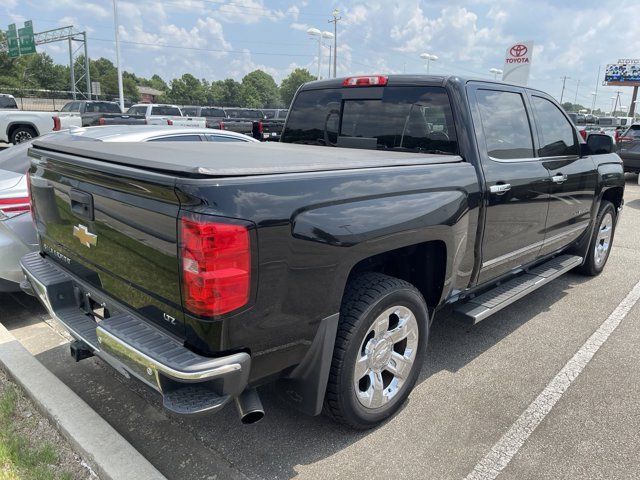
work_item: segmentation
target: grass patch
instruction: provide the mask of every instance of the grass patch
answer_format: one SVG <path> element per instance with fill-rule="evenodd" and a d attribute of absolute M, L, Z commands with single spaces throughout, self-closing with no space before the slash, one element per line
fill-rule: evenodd
<path fill-rule="evenodd" d="M 55 467 L 59 460 L 59 456 L 54 446 L 49 443 L 39 443 L 30 441 L 28 437 L 19 431 L 19 422 L 25 420 L 18 417 L 17 412 L 18 402 L 20 398 L 16 388 L 10 385 L 0 395 L 0 480 L 69 480 L 73 478 L 71 474 L 66 472 L 59 473 L 55 471 Z"/>

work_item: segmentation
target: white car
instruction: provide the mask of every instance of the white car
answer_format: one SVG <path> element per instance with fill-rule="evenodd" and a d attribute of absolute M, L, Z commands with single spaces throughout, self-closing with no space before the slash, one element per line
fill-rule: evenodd
<path fill-rule="evenodd" d="M 151 125 L 167 125 L 183 127 L 195 127 L 206 128 L 206 119 L 203 117 L 192 117 L 184 116 L 182 110 L 177 105 L 159 104 L 137 104 L 130 107 L 126 113 L 134 115 L 143 115 L 147 118 L 147 123 Z"/>
<path fill-rule="evenodd" d="M 29 141 L 0 151 L 0 292 L 20 292 L 19 283 L 24 276 L 19 266 L 19 259 L 24 255 L 38 248 L 36 234 L 29 212 L 30 208 L 28 198 L 26 172 L 29 166 L 28 150 L 33 142 Z M 251 137 L 235 132 L 206 128 L 188 128 L 165 126 L 141 125 L 139 126 L 118 125 L 80 128 L 76 128 L 51 135 L 69 135 L 75 137 L 83 137 L 91 140 L 107 142 L 183 141 L 224 142 L 259 142 Z"/>
<path fill-rule="evenodd" d="M 13 109 L 7 110 L 0 110 L 0 142 L 18 144 L 53 131 L 60 130 L 76 126 L 80 127 L 82 122 L 80 114 L 51 112 L 27 111 L 21 111 Z"/>

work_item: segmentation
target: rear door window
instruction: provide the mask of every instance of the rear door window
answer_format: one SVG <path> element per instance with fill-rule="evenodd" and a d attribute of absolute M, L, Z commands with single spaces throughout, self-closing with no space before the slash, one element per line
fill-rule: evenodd
<path fill-rule="evenodd" d="M 579 154 L 579 145 L 577 139 L 575 128 L 556 105 L 547 99 L 533 95 L 532 101 L 540 143 L 538 154 L 541 157 L 566 156 Z"/>
<path fill-rule="evenodd" d="M 452 112 L 447 92 L 442 87 L 385 87 L 376 98 L 366 98 L 367 92 L 363 91 L 361 98 L 352 98 L 341 89 L 303 91 L 297 97 L 289 115 L 282 142 L 293 143 L 426 153 L 457 154 L 458 148 Z"/>
<path fill-rule="evenodd" d="M 528 159 L 534 157 L 532 133 L 522 93 L 505 91 L 487 90 L 477 90 L 476 96 L 486 144 L 487 151 L 489 156 L 496 159 Z"/>
<path fill-rule="evenodd" d="M 206 135 L 206 136 L 209 141 L 218 142 L 247 142 L 249 138 L 245 139 L 238 137 L 227 136 L 217 135 Z"/>
<path fill-rule="evenodd" d="M 0 96 L 0 109 L 17 109 L 17 105 L 15 99 L 11 97 L 5 96 Z"/>
<path fill-rule="evenodd" d="M 202 141 L 202 138 L 198 135 L 174 135 L 172 136 L 160 137 L 147 140 L 150 142 L 168 142 L 166 141 L 175 142 L 179 142 Z"/>

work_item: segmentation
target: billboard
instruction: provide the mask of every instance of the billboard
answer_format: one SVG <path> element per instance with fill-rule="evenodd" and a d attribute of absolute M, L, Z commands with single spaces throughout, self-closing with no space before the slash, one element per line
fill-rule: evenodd
<path fill-rule="evenodd" d="M 509 46 L 506 51 L 502 80 L 505 82 L 523 85 L 527 85 L 533 52 L 533 41 L 522 41 Z"/>
<path fill-rule="evenodd" d="M 608 64 L 606 67 L 604 79 L 605 84 L 611 86 L 640 86 L 640 59 L 619 59 L 617 64 Z"/>

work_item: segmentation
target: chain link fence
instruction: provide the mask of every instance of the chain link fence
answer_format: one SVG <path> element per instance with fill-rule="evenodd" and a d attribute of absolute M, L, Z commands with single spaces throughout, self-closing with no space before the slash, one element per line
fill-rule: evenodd
<path fill-rule="evenodd" d="M 7 88 L 0 86 L 0 93 L 12 95 L 15 99 L 19 109 L 27 111 L 59 111 L 67 103 L 73 100 L 73 93 L 70 91 L 52 90 Z M 112 95 L 92 95 L 92 100 L 105 100 L 109 101 L 118 100 Z M 77 100 L 82 100 L 84 97 L 77 97 Z"/>

